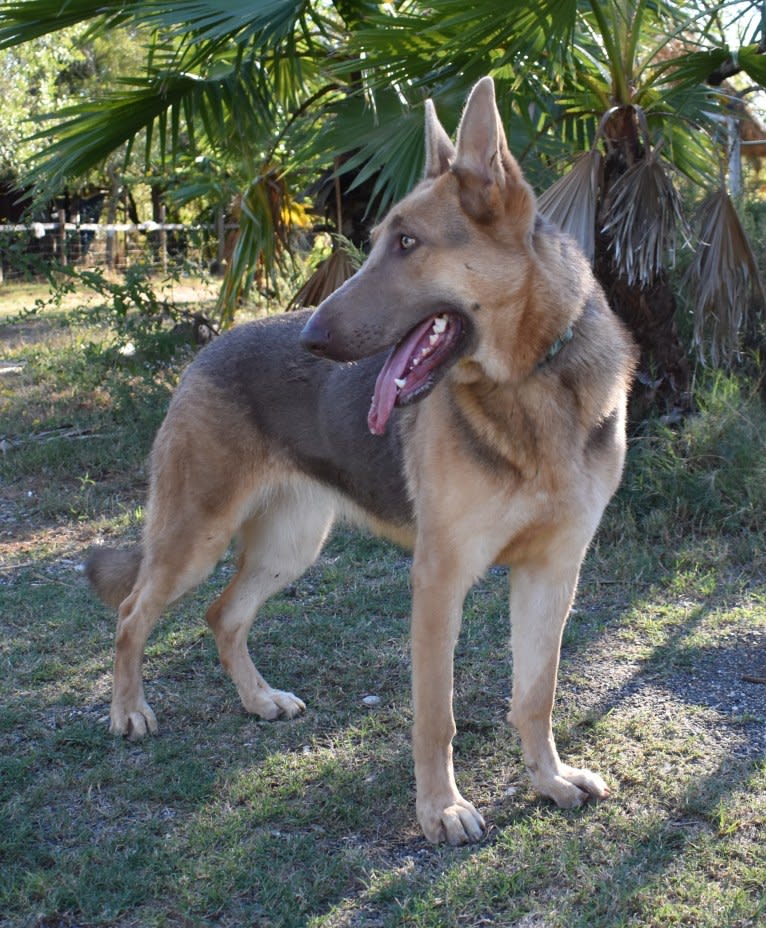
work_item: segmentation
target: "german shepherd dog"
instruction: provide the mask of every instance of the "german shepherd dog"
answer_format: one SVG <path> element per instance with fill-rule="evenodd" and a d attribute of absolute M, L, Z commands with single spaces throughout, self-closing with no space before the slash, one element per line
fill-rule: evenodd
<path fill-rule="evenodd" d="M 469 96 L 454 147 L 429 102 L 426 108 L 426 165 L 424 178 L 375 228 L 369 257 L 360 271 L 315 309 L 240 326 L 210 344 L 186 370 L 153 446 L 149 497 L 141 546 L 128 550 L 95 549 L 87 566 L 88 577 L 103 600 L 118 608 L 111 732 L 139 739 L 158 726 L 144 695 L 141 668 L 146 640 L 164 608 L 208 576 L 236 534 L 241 541 L 237 573 L 206 614 L 223 665 L 235 683 L 246 710 L 264 718 L 293 717 L 306 707 L 296 695 L 273 689 L 257 671 L 246 648 L 249 629 L 262 602 L 294 580 L 316 559 L 335 519 L 346 518 L 413 549 L 411 644 L 417 817 L 428 840 L 456 845 L 481 839 L 485 826 L 481 815 L 458 791 L 453 772 L 453 658 L 465 597 L 473 582 L 493 564 L 511 565 L 513 682 L 510 720 L 520 734 L 524 760 L 535 788 L 565 809 L 609 793 L 600 775 L 561 763 L 550 728 L 562 632 L 575 592 L 580 564 L 624 467 L 626 397 L 635 361 L 632 340 L 610 309 L 577 245 L 537 214 L 535 198 L 507 146 L 491 79 L 483 78 Z"/>

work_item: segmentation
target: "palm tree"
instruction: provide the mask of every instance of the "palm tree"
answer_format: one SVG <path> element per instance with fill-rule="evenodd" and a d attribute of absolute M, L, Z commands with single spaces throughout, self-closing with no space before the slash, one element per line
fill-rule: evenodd
<path fill-rule="evenodd" d="M 742 22 L 757 4 L 699 0 L 694 4 L 636 0 L 519 0 L 510 8 L 489 0 L 408 0 L 383 6 L 368 0 L 232 0 L 225 9 L 209 0 L 133 0 L 17 0 L 0 8 L 0 48 L 80 21 L 102 31 L 126 24 L 149 33 L 144 70 L 99 98 L 62 111 L 43 131 L 54 139 L 31 173 L 43 190 L 56 189 L 120 147 L 142 142 L 146 159 L 165 167 L 200 154 L 219 167 L 213 180 L 229 198 L 236 182 L 242 231 L 222 292 L 222 304 L 230 303 L 260 263 L 277 260 L 278 231 L 290 196 L 332 167 L 345 186 L 364 190 L 378 211 L 411 188 L 422 170 L 422 103 L 433 96 L 445 126 L 456 125 L 469 86 L 486 72 L 494 76 L 511 143 L 531 180 L 541 189 L 563 172 L 562 180 L 541 201 L 543 208 L 583 239 L 616 310 L 627 320 L 642 345 L 643 401 L 659 394 L 664 411 L 687 403 L 688 371 L 686 352 L 675 331 L 676 311 L 667 273 L 682 215 L 672 179 L 677 175 L 717 193 L 707 207 L 707 223 L 725 222 L 725 231 L 699 249 L 698 341 L 714 345 L 714 357 L 726 359 L 737 345 L 735 305 L 756 265 L 720 182 L 721 124 L 727 97 L 706 82 L 743 68 L 754 81 L 766 84 L 766 58 L 759 53 L 760 19 L 742 47 L 730 51 L 720 25 L 724 17 Z"/>
<path fill-rule="evenodd" d="M 541 208 L 582 241 L 614 308 L 628 324 L 641 346 L 642 362 L 632 402 L 635 416 L 650 407 L 671 415 L 690 406 L 688 353 L 678 334 L 676 301 L 667 271 L 675 256 L 677 238 L 692 239 L 698 251 L 692 268 L 697 294 L 694 340 L 701 355 L 706 348 L 714 361 L 729 361 L 735 355 L 743 326 L 748 284 L 754 280 L 759 288 L 757 264 L 721 179 L 727 155 L 720 123 L 730 100 L 712 85 L 742 69 L 753 79 L 766 84 L 763 39 L 730 53 L 719 25 L 730 4 L 659 4 L 642 0 L 604 0 L 526 5 L 512 16 L 488 1 L 470 8 L 450 0 L 437 4 L 425 23 L 408 22 L 355 36 L 366 59 L 396 80 L 435 88 L 452 102 L 487 59 L 476 52 L 491 47 L 492 70 L 500 84 L 515 147 L 527 172 L 541 187 L 550 182 L 550 167 L 562 164 L 562 152 L 581 152 L 570 171 L 541 197 Z M 712 189 L 700 216 L 701 233 L 696 238 L 685 222 L 674 176 L 687 178 L 693 189 Z M 751 9 L 740 3 L 728 16 L 744 20 Z M 417 70 L 423 56 L 434 62 L 427 70 Z M 754 32 L 761 34 L 764 26 L 759 11 Z"/>

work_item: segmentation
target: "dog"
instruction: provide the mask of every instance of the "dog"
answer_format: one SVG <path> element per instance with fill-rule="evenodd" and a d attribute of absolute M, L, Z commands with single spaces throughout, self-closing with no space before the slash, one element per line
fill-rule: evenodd
<path fill-rule="evenodd" d="M 247 649 L 247 633 L 262 602 L 295 580 L 317 558 L 334 522 L 341 517 L 413 550 L 411 646 L 417 817 L 428 841 L 458 845 L 479 840 L 486 831 L 481 813 L 458 791 L 453 770 L 453 657 L 467 590 L 492 564 L 509 565 L 513 684 L 509 720 L 520 735 L 524 761 L 535 789 L 566 809 L 610 792 L 600 775 L 561 762 L 550 727 L 562 632 L 577 587 L 579 568 L 607 503 L 618 486 L 624 464 L 626 400 L 637 354 L 630 336 L 611 310 L 577 244 L 539 215 L 534 195 L 508 147 L 490 78 L 483 78 L 470 92 L 454 146 L 427 102 L 425 177 L 373 230 L 370 254 L 361 269 L 315 309 L 237 326 L 206 347 L 185 372 L 152 448 L 148 502 L 141 545 L 129 550 L 95 549 L 86 571 L 101 599 L 118 609 L 110 731 L 136 739 L 157 731 L 157 720 L 144 695 L 141 667 L 146 640 L 164 608 L 206 578 L 237 535 L 240 547 L 237 573 L 206 614 L 223 666 L 235 683 L 245 709 L 265 719 L 295 716 L 306 708 L 298 696 L 272 688 L 256 670 Z"/>

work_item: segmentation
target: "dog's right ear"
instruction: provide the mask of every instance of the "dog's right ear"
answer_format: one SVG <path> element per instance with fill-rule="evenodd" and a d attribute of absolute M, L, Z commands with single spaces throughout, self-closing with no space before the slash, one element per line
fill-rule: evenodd
<path fill-rule="evenodd" d="M 435 178 L 447 172 L 456 153 L 455 148 L 439 120 L 432 100 L 428 99 L 425 103 L 425 128 L 426 158 L 424 178 Z"/>

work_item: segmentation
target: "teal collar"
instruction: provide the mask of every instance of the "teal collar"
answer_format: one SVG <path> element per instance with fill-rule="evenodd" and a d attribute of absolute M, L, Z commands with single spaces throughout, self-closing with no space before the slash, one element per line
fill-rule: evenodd
<path fill-rule="evenodd" d="M 556 356 L 574 337 L 573 325 L 569 325 L 566 329 L 551 345 L 541 362 L 539 362 L 538 367 L 541 367 L 553 360 Z"/>

